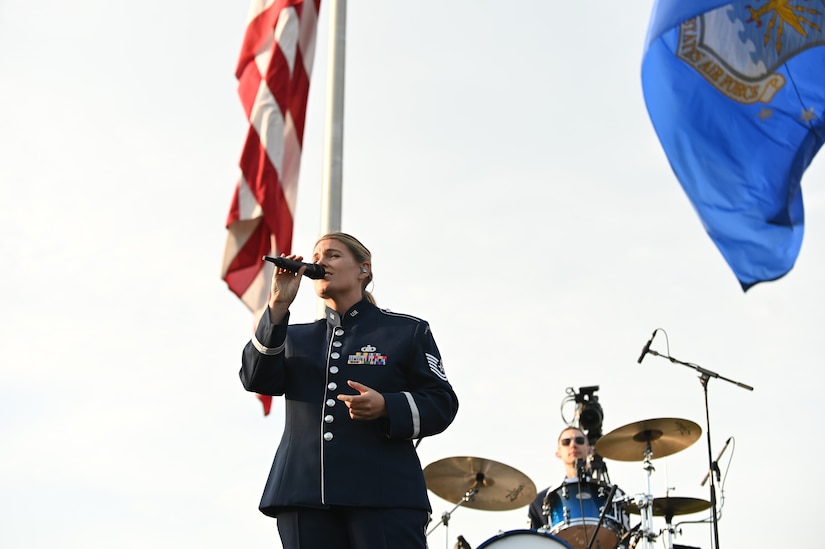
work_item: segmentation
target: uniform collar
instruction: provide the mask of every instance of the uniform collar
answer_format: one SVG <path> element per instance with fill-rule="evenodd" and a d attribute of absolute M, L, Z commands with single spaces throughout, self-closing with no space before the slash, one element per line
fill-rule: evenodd
<path fill-rule="evenodd" d="M 326 312 L 325 317 L 328 324 L 333 327 L 339 327 L 344 324 L 354 322 L 368 310 L 373 306 L 365 297 L 362 300 L 355 304 L 347 311 L 342 315 L 330 307 L 326 307 Z"/>

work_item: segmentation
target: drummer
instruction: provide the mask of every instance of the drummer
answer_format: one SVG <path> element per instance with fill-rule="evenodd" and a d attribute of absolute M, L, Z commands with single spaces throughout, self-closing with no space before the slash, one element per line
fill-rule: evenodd
<path fill-rule="evenodd" d="M 579 475 L 579 468 L 584 466 L 594 451 L 582 429 L 572 426 L 568 426 L 562 430 L 558 438 L 555 456 L 561 460 L 565 469 L 565 479 L 576 479 Z M 530 504 L 529 511 L 530 528 L 537 529 L 548 525 L 548 515 L 543 511 L 555 487 L 550 487 L 545 490 L 539 492 L 534 501 Z"/>

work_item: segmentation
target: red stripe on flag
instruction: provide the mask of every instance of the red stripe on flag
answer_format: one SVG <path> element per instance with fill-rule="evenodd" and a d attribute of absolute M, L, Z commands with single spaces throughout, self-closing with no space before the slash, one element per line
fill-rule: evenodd
<path fill-rule="evenodd" d="M 235 75 L 239 80 L 243 70 L 248 63 L 254 62 L 255 57 L 266 43 L 274 38 L 274 32 L 279 18 L 284 10 L 288 8 L 295 8 L 300 18 L 300 10 L 303 0 L 275 0 L 269 7 L 264 7 L 266 2 L 258 0 L 253 0 L 250 13 L 255 14 L 248 23 L 241 49 Z"/>
<path fill-rule="evenodd" d="M 270 413 L 272 401 L 272 397 L 268 395 L 262 395 L 258 394 L 257 396 L 263 405 L 264 415 L 268 415 Z"/>
<path fill-rule="evenodd" d="M 296 66 L 292 81 L 293 93 L 290 98 L 289 107 L 290 112 L 295 125 L 295 130 L 301 143 L 303 140 L 307 99 L 309 91 L 310 80 L 309 76 L 305 71 L 302 59 L 301 63 Z M 301 58 L 300 51 L 299 58 Z"/>
<path fill-rule="evenodd" d="M 304 131 L 312 61 L 320 0 L 268 0 L 254 0 L 235 73 L 238 80 L 238 95 L 250 125 L 239 163 L 241 175 L 236 186 L 226 223 L 228 232 L 221 276 L 231 291 L 236 294 L 255 315 L 260 315 L 266 304 L 272 266 L 260 260 L 263 255 L 277 255 L 291 252 L 298 175 Z M 270 397 L 260 395 L 265 414 L 269 414 Z"/>

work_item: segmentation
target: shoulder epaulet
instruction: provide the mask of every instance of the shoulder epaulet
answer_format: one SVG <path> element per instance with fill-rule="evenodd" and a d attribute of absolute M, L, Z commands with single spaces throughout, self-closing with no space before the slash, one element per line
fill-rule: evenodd
<path fill-rule="evenodd" d="M 412 315 L 400 313 L 396 313 L 388 309 L 379 308 L 380 312 L 386 315 L 391 316 L 402 318 L 406 318 L 412 320 L 416 322 L 424 322 L 424 320 L 418 317 Z"/>

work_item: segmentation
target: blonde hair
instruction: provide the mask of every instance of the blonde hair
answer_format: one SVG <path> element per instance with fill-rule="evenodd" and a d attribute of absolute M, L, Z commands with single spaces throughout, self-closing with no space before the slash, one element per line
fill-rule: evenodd
<path fill-rule="evenodd" d="M 366 288 L 373 279 L 373 275 L 371 265 L 371 252 L 356 238 L 346 233 L 340 232 L 330 232 L 320 237 L 316 242 L 316 246 L 323 240 L 332 239 L 344 244 L 349 250 L 357 263 L 370 263 L 370 268 L 362 285 L 362 295 L 367 298 L 370 303 L 376 304 L 376 300 Z"/>

